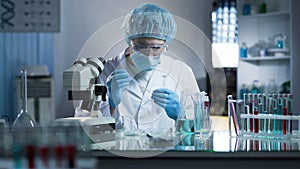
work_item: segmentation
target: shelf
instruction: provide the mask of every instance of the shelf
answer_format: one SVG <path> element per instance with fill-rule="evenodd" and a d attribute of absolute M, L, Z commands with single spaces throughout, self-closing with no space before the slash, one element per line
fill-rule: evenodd
<path fill-rule="evenodd" d="M 239 15 L 240 18 L 249 18 L 264 17 L 271 17 L 269 16 L 273 17 L 273 16 L 275 17 L 281 15 L 288 15 L 291 13 L 288 11 L 281 11 L 279 12 L 271 12 L 263 13 L 248 15 Z"/>
<path fill-rule="evenodd" d="M 290 56 L 266 56 L 262 57 L 258 56 L 258 57 L 242 58 L 240 58 L 240 60 L 245 61 L 262 61 L 277 60 L 289 60 L 290 58 Z"/>
<path fill-rule="evenodd" d="M 272 48 L 268 49 L 268 52 L 276 53 L 277 52 L 282 53 L 286 53 L 290 52 L 289 49 L 285 48 Z"/>

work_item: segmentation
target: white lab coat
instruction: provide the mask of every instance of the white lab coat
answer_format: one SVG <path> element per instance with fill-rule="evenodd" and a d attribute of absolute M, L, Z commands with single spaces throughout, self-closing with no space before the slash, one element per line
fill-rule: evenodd
<path fill-rule="evenodd" d="M 178 60 L 175 60 L 165 55 L 161 55 L 161 64 L 155 69 L 140 76 L 135 75 L 130 64 L 122 53 L 121 55 L 106 62 L 104 70 L 101 74 L 100 79 L 100 83 L 105 83 L 113 71 L 117 69 L 124 69 L 128 71 L 130 75 L 134 78 L 126 89 L 122 93 L 121 102 L 112 114 L 112 115 L 116 120 L 116 125 L 120 127 L 121 123 L 127 129 L 131 123 L 131 129 L 140 129 L 145 130 L 150 128 L 159 129 L 169 129 L 175 127 L 175 121 L 167 116 L 165 110 L 154 103 L 151 97 L 153 90 L 160 88 L 167 88 L 177 93 L 179 97 L 182 91 L 186 89 L 191 89 L 194 91 L 200 91 L 193 73 L 190 67 L 184 63 Z M 101 104 L 101 110 L 104 116 L 109 116 L 110 114 L 108 102 Z"/>

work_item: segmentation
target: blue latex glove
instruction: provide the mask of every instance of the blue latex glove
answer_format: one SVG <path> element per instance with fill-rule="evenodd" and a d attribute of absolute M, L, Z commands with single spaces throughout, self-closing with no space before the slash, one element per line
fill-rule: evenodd
<path fill-rule="evenodd" d="M 174 92 L 168 89 L 164 88 L 160 88 L 153 91 L 152 96 L 151 98 L 153 99 L 155 103 L 165 109 L 166 112 L 169 117 L 175 120 L 177 119 L 180 109 L 180 103 L 178 95 Z"/>
<path fill-rule="evenodd" d="M 115 70 L 112 75 L 112 79 L 107 82 L 107 84 L 109 91 L 109 101 L 110 105 L 114 108 L 121 102 L 121 94 L 124 88 L 125 88 L 130 84 L 131 78 L 129 74 L 126 70 Z"/>

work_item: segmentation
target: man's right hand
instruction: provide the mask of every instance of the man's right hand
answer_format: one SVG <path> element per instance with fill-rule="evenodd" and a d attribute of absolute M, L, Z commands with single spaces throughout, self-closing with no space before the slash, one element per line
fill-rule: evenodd
<path fill-rule="evenodd" d="M 112 79 L 110 79 L 107 83 L 107 84 L 109 91 L 109 101 L 110 105 L 114 108 L 116 108 L 121 101 L 121 96 L 123 89 L 127 87 L 130 83 L 131 79 L 131 77 L 127 71 L 125 70 L 115 70 L 112 75 Z"/>

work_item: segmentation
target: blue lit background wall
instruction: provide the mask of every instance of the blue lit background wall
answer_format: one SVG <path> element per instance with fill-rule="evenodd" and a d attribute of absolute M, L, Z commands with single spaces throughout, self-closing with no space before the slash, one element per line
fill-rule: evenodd
<path fill-rule="evenodd" d="M 0 77 L 1 81 L 0 86 L 0 115 L 2 116 L 9 117 L 10 121 L 16 116 L 19 110 L 17 110 L 17 103 L 16 92 L 17 92 L 16 79 L 20 74 L 20 71 L 23 66 L 30 65 L 47 65 L 48 68 L 51 75 L 53 75 L 54 71 L 54 67 L 53 44 L 53 33 L 0 33 L 0 56 L 1 60 L 0 65 Z"/>

